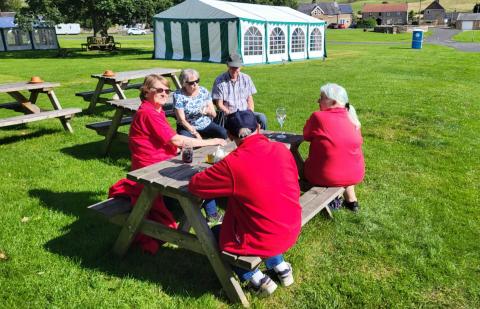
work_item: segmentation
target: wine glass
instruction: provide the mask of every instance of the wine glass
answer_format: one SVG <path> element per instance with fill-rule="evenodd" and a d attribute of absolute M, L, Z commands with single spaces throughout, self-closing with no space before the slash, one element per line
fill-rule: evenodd
<path fill-rule="evenodd" d="M 285 107 L 278 107 L 276 110 L 276 117 L 277 121 L 279 124 L 282 131 L 281 134 L 277 135 L 277 138 L 282 139 L 286 138 L 286 136 L 283 131 L 283 126 L 286 116 L 286 111 Z"/>

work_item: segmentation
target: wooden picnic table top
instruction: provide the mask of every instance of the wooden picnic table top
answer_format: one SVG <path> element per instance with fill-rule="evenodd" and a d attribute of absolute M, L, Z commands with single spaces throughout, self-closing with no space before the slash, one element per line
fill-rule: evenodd
<path fill-rule="evenodd" d="M 127 174 L 127 178 L 143 184 L 150 185 L 162 191 L 167 191 L 179 193 L 185 196 L 194 197 L 187 189 L 188 184 L 192 176 L 204 169 L 208 168 L 212 164 L 206 163 L 206 159 L 207 155 L 212 153 L 216 150 L 217 146 L 205 146 L 194 150 L 192 163 L 184 163 L 181 159 L 181 154 L 169 160 L 166 160 L 131 172 Z M 295 134 L 286 133 L 287 137 L 284 139 L 278 139 L 277 136 L 281 133 L 269 131 L 262 131 L 263 134 L 272 140 L 284 143 L 289 147 L 294 144 L 299 145 L 303 140 L 303 136 Z M 225 152 L 230 152 L 237 148 L 233 141 L 224 146 Z"/>
<path fill-rule="evenodd" d="M 27 90 L 32 90 L 48 88 L 52 88 L 60 86 L 60 83 L 52 82 L 31 83 L 27 82 L 15 82 L 17 83 L 12 83 L 0 84 L 0 93 L 5 93 L 18 91 Z"/>
<path fill-rule="evenodd" d="M 137 111 L 141 104 L 141 99 L 137 97 L 138 98 L 129 98 L 121 100 L 108 100 L 107 103 L 117 108 L 122 108 L 130 111 L 135 112 Z M 173 105 L 173 97 L 170 95 L 166 104 L 165 103 L 166 107 L 172 107 L 173 109 L 172 103 Z"/>
<path fill-rule="evenodd" d="M 143 78 L 151 74 L 167 75 L 174 74 L 181 71 L 179 69 L 165 68 L 153 68 L 149 69 L 119 72 L 115 72 L 115 75 L 111 76 L 104 76 L 103 73 L 99 74 L 92 74 L 91 77 L 110 81 L 119 82 L 125 81 L 133 79 Z"/>

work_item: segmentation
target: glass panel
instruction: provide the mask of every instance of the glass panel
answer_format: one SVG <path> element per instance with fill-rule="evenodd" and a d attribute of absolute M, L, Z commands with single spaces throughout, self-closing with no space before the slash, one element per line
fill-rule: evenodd
<path fill-rule="evenodd" d="M 292 47 L 291 49 L 292 53 L 299 52 L 304 52 L 305 48 L 305 36 L 303 30 L 299 28 L 297 28 L 293 31 L 292 38 Z"/>
<path fill-rule="evenodd" d="M 4 33 L 8 50 L 16 50 L 31 49 L 31 43 L 30 38 L 28 32 L 20 30 L 21 29 L 3 29 Z"/>
<path fill-rule="evenodd" d="M 260 31 L 255 27 L 254 28 L 253 26 L 248 28 L 244 35 L 244 55 L 248 56 L 251 55 L 262 55 L 263 53 L 263 44 L 262 35 Z"/>
<path fill-rule="evenodd" d="M 269 53 L 272 54 L 284 54 L 285 52 L 285 35 L 281 28 L 277 27 L 272 30 L 272 31 L 270 35 L 270 49 Z"/>
<path fill-rule="evenodd" d="M 322 35 L 321 31 L 317 28 L 314 28 L 310 35 L 310 51 L 321 51 L 322 49 Z"/>

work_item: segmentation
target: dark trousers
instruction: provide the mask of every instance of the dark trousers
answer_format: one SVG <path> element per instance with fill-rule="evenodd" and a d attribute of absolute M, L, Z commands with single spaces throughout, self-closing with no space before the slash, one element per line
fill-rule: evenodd
<path fill-rule="evenodd" d="M 212 121 L 207 127 L 201 130 L 197 130 L 200 135 L 204 138 L 218 138 L 227 139 L 227 133 L 225 129 L 223 127 Z M 181 135 L 194 138 L 194 136 L 180 124 L 177 124 L 177 133 Z"/>

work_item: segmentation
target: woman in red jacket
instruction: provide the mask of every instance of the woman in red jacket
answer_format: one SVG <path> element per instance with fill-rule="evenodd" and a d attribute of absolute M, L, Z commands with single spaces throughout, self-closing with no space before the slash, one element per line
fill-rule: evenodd
<path fill-rule="evenodd" d="M 196 139 L 176 134 L 167 121 L 163 107 L 166 103 L 170 93 L 169 81 L 161 75 L 152 74 L 146 77 L 140 91 L 141 104 L 133 119 L 129 133 L 129 148 L 131 152 L 131 171 L 169 159 L 177 155 L 178 148 L 187 143 L 195 147 L 214 145 L 225 145 L 225 139 Z M 109 197 L 125 197 L 130 199 L 131 203 L 135 204 L 144 186 L 125 178 L 120 180 L 110 188 Z M 166 206 L 163 198 L 160 194 L 153 204 L 148 218 L 175 229 L 178 225 Z M 159 241 L 142 234 L 138 234 L 135 241 L 140 244 L 143 250 L 153 254 L 159 249 Z"/>
<path fill-rule="evenodd" d="M 320 88 L 319 111 L 315 111 L 306 122 L 303 133 L 305 140 L 310 142 L 309 154 L 304 167 L 304 176 L 312 185 L 325 186 L 345 187 L 344 204 L 347 208 L 353 211 L 358 211 L 359 205 L 355 193 L 354 186 L 362 181 L 365 173 L 365 164 L 361 146 L 363 142 L 360 129 L 360 123 L 352 106 L 349 106 L 347 93 L 344 88 L 336 84 L 326 84 Z"/>

